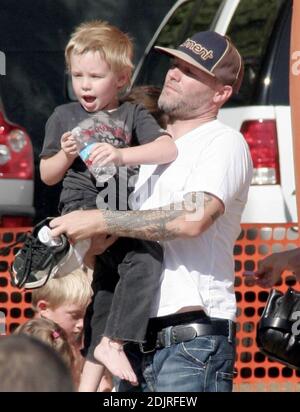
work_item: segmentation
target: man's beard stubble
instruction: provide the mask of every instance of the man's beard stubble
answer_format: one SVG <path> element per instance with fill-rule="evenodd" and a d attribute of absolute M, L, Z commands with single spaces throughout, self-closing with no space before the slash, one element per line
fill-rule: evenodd
<path fill-rule="evenodd" d="M 193 118 L 195 114 L 199 109 L 200 105 L 200 96 L 195 94 L 194 95 L 192 91 L 190 97 L 186 98 L 182 95 L 180 90 L 177 90 L 177 93 L 168 94 L 167 90 L 163 89 L 160 96 L 158 100 L 158 105 L 159 109 L 166 113 L 170 121 L 175 120 L 185 120 Z M 203 104 L 204 100 L 201 95 L 202 100 L 201 107 Z"/>
<path fill-rule="evenodd" d="M 158 106 L 160 110 L 161 110 L 168 115 L 169 119 L 176 118 L 181 118 L 182 116 L 186 111 L 185 107 L 186 107 L 185 103 L 183 102 L 182 98 L 179 98 L 179 93 L 177 98 L 171 98 L 173 97 L 167 95 L 167 93 L 163 90 L 158 100 Z"/>
<path fill-rule="evenodd" d="M 213 103 L 213 91 L 204 93 L 198 92 L 192 89 L 188 97 L 187 97 L 186 93 L 184 96 L 178 89 L 176 93 L 172 93 L 168 94 L 167 90 L 163 89 L 160 96 L 158 100 L 158 105 L 159 109 L 163 111 L 168 116 L 170 124 L 175 120 L 188 120 L 201 117 L 204 118 L 216 118 L 216 114 L 214 110 Z"/>

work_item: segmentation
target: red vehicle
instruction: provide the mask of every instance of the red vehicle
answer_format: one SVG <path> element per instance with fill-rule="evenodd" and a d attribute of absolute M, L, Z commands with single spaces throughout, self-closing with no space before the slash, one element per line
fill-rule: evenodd
<path fill-rule="evenodd" d="M 12 227 L 27 226 L 31 225 L 34 214 L 33 200 L 34 190 L 34 161 L 32 145 L 30 138 L 26 132 L 22 127 L 11 123 L 7 120 L 0 105 L 0 227 Z"/>

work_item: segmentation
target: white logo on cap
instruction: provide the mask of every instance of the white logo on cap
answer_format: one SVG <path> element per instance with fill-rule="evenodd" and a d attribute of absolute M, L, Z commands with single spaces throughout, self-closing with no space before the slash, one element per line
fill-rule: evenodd
<path fill-rule="evenodd" d="M 180 46 L 191 50 L 196 54 L 200 56 L 203 60 L 212 59 L 213 59 L 213 50 L 209 50 L 204 47 L 199 43 L 197 43 L 194 41 L 190 39 L 188 39 Z"/>

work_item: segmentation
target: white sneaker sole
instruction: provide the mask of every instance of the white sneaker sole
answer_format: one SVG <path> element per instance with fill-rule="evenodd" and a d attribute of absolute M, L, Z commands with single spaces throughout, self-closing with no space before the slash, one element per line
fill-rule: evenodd
<path fill-rule="evenodd" d="M 88 238 L 87 240 L 79 241 L 73 247 L 71 244 L 68 252 L 52 269 L 47 282 L 53 278 L 60 278 L 65 276 L 69 274 L 75 270 L 81 267 L 83 262 L 84 257 L 90 246 L 90 241 Z M 30 283 L 26 282 L 24 286 L 25 289 L 32 289 L 42 287 L 45 283 L 45 273 L 47 273 L 47 269 L 36 273 L 35 276 L 39 278 L 39 273 L 42 277 L 36 281 Z"/>

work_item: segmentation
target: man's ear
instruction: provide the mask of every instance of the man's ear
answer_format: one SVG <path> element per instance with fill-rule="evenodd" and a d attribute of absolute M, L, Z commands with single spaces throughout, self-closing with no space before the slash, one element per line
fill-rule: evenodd
<path fill-rule="evenodd" d="M 49 309 L 49 303 L 47 301 L 43 300 L 39 300 L 36 305 L 37 312 L 42 316 L 47 315 L 47 313 Z"/>
<path fill-rule="evenodd" d="M 226 85 L 218 88 L 217 91 L 216 91 L 213 99 L 215 104 L 216 104 L 220 107 L 225 104 L 228 99 L 232 96 L 233 91 L 232 86 Z"/>

